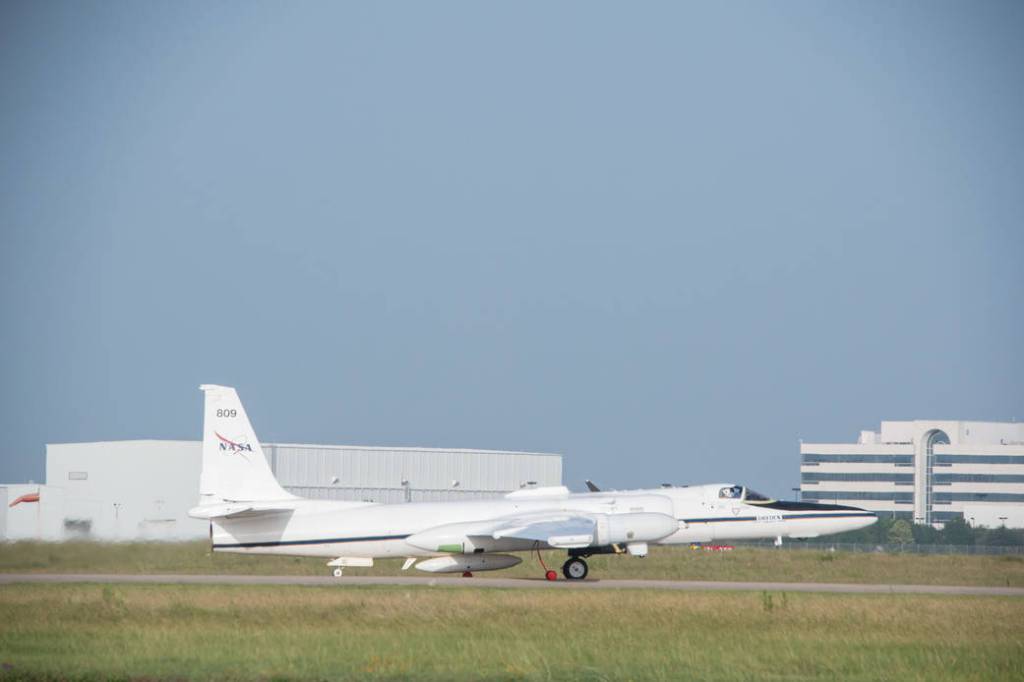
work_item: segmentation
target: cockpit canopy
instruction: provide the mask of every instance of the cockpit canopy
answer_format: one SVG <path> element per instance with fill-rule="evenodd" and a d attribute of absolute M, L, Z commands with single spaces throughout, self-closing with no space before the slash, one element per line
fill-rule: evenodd
<path fill-rule="evenodd" d="M 755 504 L 772 502 L 772 499 L 747 487 L 738 485 L 724 487 L 719 490 L 718 497 L 721 499 L 726 499 L 741 500 L 745 502 Z"/>

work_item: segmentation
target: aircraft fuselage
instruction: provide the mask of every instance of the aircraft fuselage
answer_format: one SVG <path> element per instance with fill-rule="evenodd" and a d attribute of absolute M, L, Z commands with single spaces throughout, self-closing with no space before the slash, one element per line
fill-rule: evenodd
<path fill-rule="evenodd" d="M 766 538 L 806 538 L 858 529 L 876 522 L 875 513 L 852 507 L 804 503 L 766 501 L 754 503 L 718 496 L 729 485 L 715 485 L 546 496 L 540 489 L 538 495 L 458 502 L 386 504 L 302 500 L 291 513 L 248 516 L 214 521 L 212 542 L 215 551 L 330 557 L 364 557 L 375 558 L 440 556 L 446 553 L 487 553 L 531 550 L 538 542 L 513 538 L 496 539 L 472 532 L 474 523 L 518 515 L 583 512 L 625 519 L 656 519 L 666 514 L 676 521 L 673 527 L 642 522 L 635 537 L 615 540 L 665 545 Z M 538 543 L 543 550 L 551 546 Z"/>

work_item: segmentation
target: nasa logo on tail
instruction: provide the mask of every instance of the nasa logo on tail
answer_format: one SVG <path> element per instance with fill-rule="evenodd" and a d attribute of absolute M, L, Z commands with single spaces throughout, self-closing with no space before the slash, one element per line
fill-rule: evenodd
<path fill-rule="evenodd" d="M 248 457 L 245 453 L 251 453 L 253 450 L 250 444 L 242 442 L 235 442 L 223 436 L 215 431 L 215 436 L 221 441 L 219 445 L 221 451 L 227 453 L 238 453 L 244 460 L 249 461 Z"/>

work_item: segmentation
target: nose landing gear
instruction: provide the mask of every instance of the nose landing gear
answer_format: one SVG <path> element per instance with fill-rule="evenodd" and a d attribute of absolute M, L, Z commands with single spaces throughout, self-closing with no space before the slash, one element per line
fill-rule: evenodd
<path fill-rule="evenodd" d="M 585 560 L 579 557 L 571 557 L 563 564 L 562 572 L 565 578 L 569 580 L 583 580 L 588 574 L 589 568 Z"/>

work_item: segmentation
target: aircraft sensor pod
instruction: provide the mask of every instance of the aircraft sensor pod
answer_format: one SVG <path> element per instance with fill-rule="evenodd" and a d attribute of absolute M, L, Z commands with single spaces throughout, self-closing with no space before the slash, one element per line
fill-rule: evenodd
<path fill-rule="evenodd" d="M 521 563 L 522 559 L 516 556 L 500 554 L 476 554 L 472 555 L 460 554 L 454 554 L 421 561 L 415 565 L 415 569 L 433 573 L 468 572 L 504 569 Z"/>

